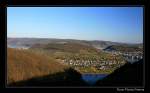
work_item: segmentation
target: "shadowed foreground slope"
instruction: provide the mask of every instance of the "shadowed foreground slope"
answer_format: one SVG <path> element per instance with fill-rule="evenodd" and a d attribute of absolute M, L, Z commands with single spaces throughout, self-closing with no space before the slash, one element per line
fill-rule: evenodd
<path fill-rule="evenodd" d="M 8 54 L 7 71 L 7 84 L 10 86 L 48 86 L 71 85 L 77 85 L 84 84 L 84 82 L 82 81 L 80 73 L 72 69 L 57 62 L 53 59 L 52 58 L 45 55 L 34 53 L 30 51 L 26 50 L 22 50 L 12 49 L 8 48 Z"/>
<path fill-rule="evenodd" d="M 143 84 L 143 59 L 139 61 L 132 64 L 128 63 L 121 67 L 117 69 L 112 73 L 102 80 L 97 81 L 96 86 L 142 86 Z"/>
<path fill-rule="evenodd" d="M 66 87 L 65 86 L 69 87 L 74 86 L 85 86 L 88 84 L 84 82 L 81 77 L 81 74 L 74 70 L 75 69 L 69 68 L 68 70 L 67 68 L 64 72 L 60 72 L 53 74 L 43 76 L 31 78 L 31 79 L 20 81 L 8 84 L 10 85 L 8 86 L 18 86 L 16 87 L 23 86 L 28 86 L 35 87 L 33 86 L 38 87 L 36 86 L 45 87 L 56 87 L 54 86 L 60 87 L 58 86 L 62 87 Z"/>

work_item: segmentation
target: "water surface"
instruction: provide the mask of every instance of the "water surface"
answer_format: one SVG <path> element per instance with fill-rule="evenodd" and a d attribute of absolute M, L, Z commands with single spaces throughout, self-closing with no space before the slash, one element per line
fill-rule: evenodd
<path fill-rule="evenodd" d="M 109 74 L 97 74 L 93 73 L 89 73 L 87 74 L 82 74 L 82 79 L 86 82 L 91 85 L 93 85 L 99 80 L 101 80 Z"/>

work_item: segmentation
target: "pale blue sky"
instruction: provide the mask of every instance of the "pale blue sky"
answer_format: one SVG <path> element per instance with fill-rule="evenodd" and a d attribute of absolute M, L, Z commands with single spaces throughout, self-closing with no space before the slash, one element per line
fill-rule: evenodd
<path fill-rule="evenodd" d="M 102 40 L 118 42 L 135 43 L 142 43 L 143 41 L 143 8 L 141 7 L 8 7 L 7 10 L 7 36 L 10 37 L 21 37 L 52 38 L 72 39 L 91 40 Z"/>

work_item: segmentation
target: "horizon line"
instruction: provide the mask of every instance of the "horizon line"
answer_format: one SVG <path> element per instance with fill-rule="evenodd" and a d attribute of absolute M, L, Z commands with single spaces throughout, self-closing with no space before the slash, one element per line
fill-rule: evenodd
<path fill-rule="evenodd" d="M 134 43 L 128 42 L 120 42 L 107 40 L 88 40 L 82 39 L 78 39 L 64 38 L 57 38 L 43 37 L 6 37 L 9 38 L 25 38 L 30 39 L 28 38 L 39 39 L 59 39 L 66 40 L 64 39 L 69 40 L 74 40 L 87 41 L 99 41 L 112 42 L 117 43 L 130 44 L 141 44 L 142 43 L 143 45 L 143 42 L 138 42 Z"/>

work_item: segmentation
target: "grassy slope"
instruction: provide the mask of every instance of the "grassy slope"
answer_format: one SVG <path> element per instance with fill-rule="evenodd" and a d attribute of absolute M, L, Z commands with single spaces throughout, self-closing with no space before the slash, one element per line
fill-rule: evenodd
<path fill-rule="evenodd" d="M 56 52 L 56 51 L 63 52 L 78 53 L 83 52 L 88 53 L 92 53 L 90 52 L 95 53 L 97 53 L 97 50 L 94 48 L 93 47 L 80 44 L 76 43 L 72 43 L 60 44 L 54 43 L 51 43 L 47 44 L 42 44 L 44 45 L 40 44 L 36 44 L 31 47 L 32 48 L 36 49 L 34 48 L 48 50 L 52 50 Z"/>
<path fill-rule="evenodd" d="M 26 80 L 31 78 L 45 75 L 52 74 L 58 72 L 63 72 L 65 68 L 68 68 L 65 66 L 60 64 L 53 59 L 45 55 L 41 54 L 34 53 L 30 51 L 26 50 L 19 50 L 8 48 L 8 60 L 7 64 L 8 68 L 7 70 L 8 72 L 7 76 L 8 74 L 8 82 L 7 82 L 8 84 L 14 82 L 22 80 Z"/>

